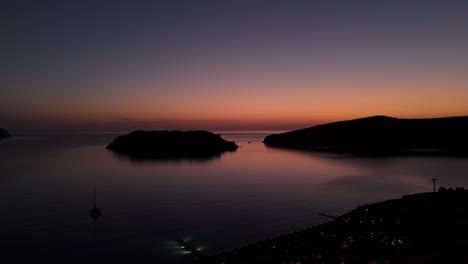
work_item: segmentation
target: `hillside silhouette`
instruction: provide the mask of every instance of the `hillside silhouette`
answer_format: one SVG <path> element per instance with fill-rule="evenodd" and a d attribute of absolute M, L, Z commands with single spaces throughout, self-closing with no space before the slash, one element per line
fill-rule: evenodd
<path fill-rule="evenodd" d="M 390 200 L 361 206 L 324 224 L 282 235 L 216 255 L 197 260 L 193 262 L 199 264 L 226 263 L 322 263 L 468 263 L 468 257 L 465 252 L 468 245 L 468 228 L 466 224 L 468 217 L 468 211 L 465 206 L 468 201 L 468 191 L 463 188 L 448 189 L 442 188 L 437 192 L 406 195 L 399 199 Z"/>
<path fill-rule="evenodd" d="M 463 155 L 468 154 L 468 116 L 424 119 L 402 119 L 384 116 L 369 117 L 320 125 L 312 127 L 280 134 L 269 135 L 263 140 L 267 146 L 298 149 L 308 149 L 325 151 L 348 152 L 357 154 L 376 155 L 402 154 Z"/>
<path fill-rule="evenodd" d="M 126 156 L 132 160 L 140 161 L 143 160 L 159 160 L 182 159 L 195 159 L 193 160 L 208 159 L 214 157 L 219 157 L 223 152 L 230 151 L 236 151 L 238 147 L 234 142 L 224 140 L 220 136 L 207 131 L 135 131 L 128 134 L 115 138 L 106 148 L 113 151 L 121 156 Z"/>
<path fill-rule="evenodd" d="M 11 134 L 7 131 L 4 129 L 0 128 L 0 139 L 3 139 L 11 137 Z"/>

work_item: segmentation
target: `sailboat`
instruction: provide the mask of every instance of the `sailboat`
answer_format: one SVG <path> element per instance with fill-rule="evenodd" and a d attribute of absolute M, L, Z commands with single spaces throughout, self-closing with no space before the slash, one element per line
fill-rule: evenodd
<path fill-rule="evenodd" d="M 90 217 L 95 221 L 102 215 L 101 210 L 96 207 L 96 190 L 94 187 L 94 206 L 90 211 Z"/>

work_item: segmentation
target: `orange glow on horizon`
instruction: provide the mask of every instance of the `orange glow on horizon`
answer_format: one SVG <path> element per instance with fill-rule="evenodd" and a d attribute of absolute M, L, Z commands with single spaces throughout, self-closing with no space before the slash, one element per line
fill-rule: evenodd
<path fill-rule="evenodd" d="M 190 87 L 194 90 L 186 93 L 174 92 L 161 93 L 158 89 L 144 88 L 144 92 L 128 94 L 117 94 L 110 98 L 105 97 L 88 98 L 84 100 L 58 101 L 51 105 L 50 98 L 36 99 L 32 102 L 25 102 L 10 107 L 6 106 L 3 115 L 27 122 L 47 122 L 55 124 L 81 124 L 93 126 L 120 125 L 133 128 L 202 128 L 219 130 L 228 129 L 296 129 L 336 121 L 376 115 L 384 115 L 402 118 L 423 118 L 468 115 L 468 96 L 463 82 L 449 81 L 408 81 L 381 83 L 377 84 L 372 81 L 360 81 L 338 80 L 315 83 L 305 80 L 288 83 L 266 83 L 224 84 L 218 81 L 204 87 L 203 83 Z M 21 109 L 8 113 L 9 109 Z"/>

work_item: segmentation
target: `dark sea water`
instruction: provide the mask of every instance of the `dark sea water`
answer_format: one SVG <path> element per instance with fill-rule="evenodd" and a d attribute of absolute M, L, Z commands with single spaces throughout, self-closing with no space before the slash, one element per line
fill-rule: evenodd
<path fill-rule="evenodd" d="M 209 160 L 179 160 L 137 161 L 117 156 L 104 148 L 117 134 L 91 134 L 22 136 L 0 141 L 0 258 L 7 259 L 59 260 L 82 259 L 86 264 L 98 259 L 119 263 L 179 263 L 191 258 L 190 254 L 178 246 L 174 240 L 185 239 L 207 254 L 213 254 L 285 233 L 319 224 L 329 220 L 317 213 L 338 215 L 362 204 L 400 197 L 405 194 L 432 191 L 432 178 L 438 178 L 438 184 L 448 187 L 468 186 L 468 158 L 406 157 L 368 158 L 268 148 L 262 144 L 265 132 L 219 132 L 226 139 L 236 141 L 240 147 L 237 151 Z M 97 207 L 102 210 L 102 216 L 95 223 L 88 213 L 93 206 L 93 188 L 96 188 Z"/>

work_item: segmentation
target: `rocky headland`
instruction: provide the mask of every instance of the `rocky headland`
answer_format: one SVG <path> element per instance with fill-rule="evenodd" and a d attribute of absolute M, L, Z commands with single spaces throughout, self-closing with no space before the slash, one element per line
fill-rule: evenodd
<path fill-rule="evenodd" d="M 338 152 L 346 152 L 355 154 L 374 155 L 399 155 L 403 154 L 442 155 L 468 155 L 468 116 L 424 119 L 402 119 L 384 116 L 374 116 L 352 120 L 336 122 L 284 133 L 267 136 L 263 141 L 267 146 L 285 148 Z"/>
<path fill-rule="evenodd" d="M 4 139 L 7 138 L 12 137 L 10 133 L 4 129 L 0 128 L 0 139 Z"/>

